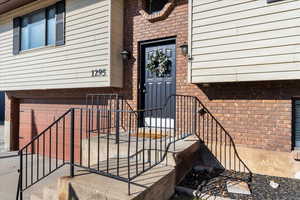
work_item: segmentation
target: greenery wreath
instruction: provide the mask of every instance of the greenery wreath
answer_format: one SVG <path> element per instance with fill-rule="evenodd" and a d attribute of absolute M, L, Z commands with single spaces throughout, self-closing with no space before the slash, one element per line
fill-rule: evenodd
<path fill-rule="evenodd" d="M 150 64 L 149 62 L 146 66 L 146 69 L 152 73 L 154 73 L 159 77 L 163 77 L 169 70 L 170 65 L 170 61 L 168 57 L 162 52 L 158 50 L 150 56 Z"/>

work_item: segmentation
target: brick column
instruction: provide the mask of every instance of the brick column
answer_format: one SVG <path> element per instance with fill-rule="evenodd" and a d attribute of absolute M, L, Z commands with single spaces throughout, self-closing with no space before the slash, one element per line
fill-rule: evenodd
<path fill-rule="evenodd" d="M 20 104 L 18 99 L 11 96 L 7 93 L 6 92 L 5 99 L 5 117 L 4 130 L 5 148 L 6 150 L 11 151 L 18 150 L 19 148 L 19 112 Z"/>

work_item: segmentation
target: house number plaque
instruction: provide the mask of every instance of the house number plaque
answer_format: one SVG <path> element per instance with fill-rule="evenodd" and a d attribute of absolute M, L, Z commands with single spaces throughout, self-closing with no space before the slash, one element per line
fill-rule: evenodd
<path fill-rule="evenodd" d="M 97 70 L 92 70 L 92 77 L 103 77 L 107 76 L 107 70 L 105 69 L 95 69 Z"/>

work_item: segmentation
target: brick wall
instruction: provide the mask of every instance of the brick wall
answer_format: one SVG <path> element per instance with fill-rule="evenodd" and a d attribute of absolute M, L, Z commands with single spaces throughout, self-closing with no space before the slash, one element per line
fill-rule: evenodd
<path fill-rule="evenodd" d="M 43 118 L 36 126 L 38 131 L 42 130 L 46 125 L 52 121 L 54 116 L 73 105 L 80 104 L 80 99 L 83 99 L 86 93 L 110 93 L 115 92 L 124 94 L 134 108 L 136 108 L 138 103 L 138 82 L 139 68 L 138 45 L 140 41 L 176 36 L 177 50 L 177 93 L 182 94 L 195 95 L 200 98 L 222 124 L 234 138 L 237 144 L 242 144 L 249 147 L 260 148 L 279 151 L 290 151 L 291 147 L 291 97 L 300 95 L 299 81 L 288 81 L 268 82 L 212 84 L 208 87 L 189 84 L 187 78 L 187 61 L 186 57 L 182 56 L 179 46 L 188 41 L 188 9 L 187 0 L 178 0 L 176 6 L 169 16 L 164 20 L 152 23 L 139 14 L 139 9 L 138 0 L 126 1 L 125 16 L 125 49 L 132 51 L 133 58 L 125 64 L 125 74 L 124 87 L 122 90 L 110 88 L 108 89 L 98 89 L 94 88 L 86 89 L 53 90 L 49 91 L 34 91 L 10 92 L 8 95 L 21 99 L 21 103 L 20 110 L 27 110 L 25 113 L 21 112 L 21 117 L 20 127 L 25 135 L 31 134 L 31 113 L 33 109 L 37 118 Z M 44 112 L 45 108 L 48 112 Z"/>
<path fill-rule="evenodd" d="M 299 87 L 299 81 L 276 81 L 271 82 L 236 83 L 218 84 L 211 84 L 210 87 L 205 88 L 195 86 L 194 91 L 197 92 L 197 96 L 206 104 L 209 109 L 222 124 L 226 129 L 234 138 L 235 142 L 239 144 L 245 144 L 249 147 L 260 148 L 269 150 L 284 151 L 290 151 L 292 146 L 291 142 L 292 138 L 291 121 L 292 123 L 292 97 L 300 94 Z"/>

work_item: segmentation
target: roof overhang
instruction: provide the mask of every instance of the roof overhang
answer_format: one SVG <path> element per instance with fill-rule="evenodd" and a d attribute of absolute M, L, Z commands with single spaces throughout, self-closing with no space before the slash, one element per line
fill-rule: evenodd
<path fill-rule="evenodd" d="M 0 15 L 17 8 L 32 2 L 37 0 L 0 0 Z"/>

